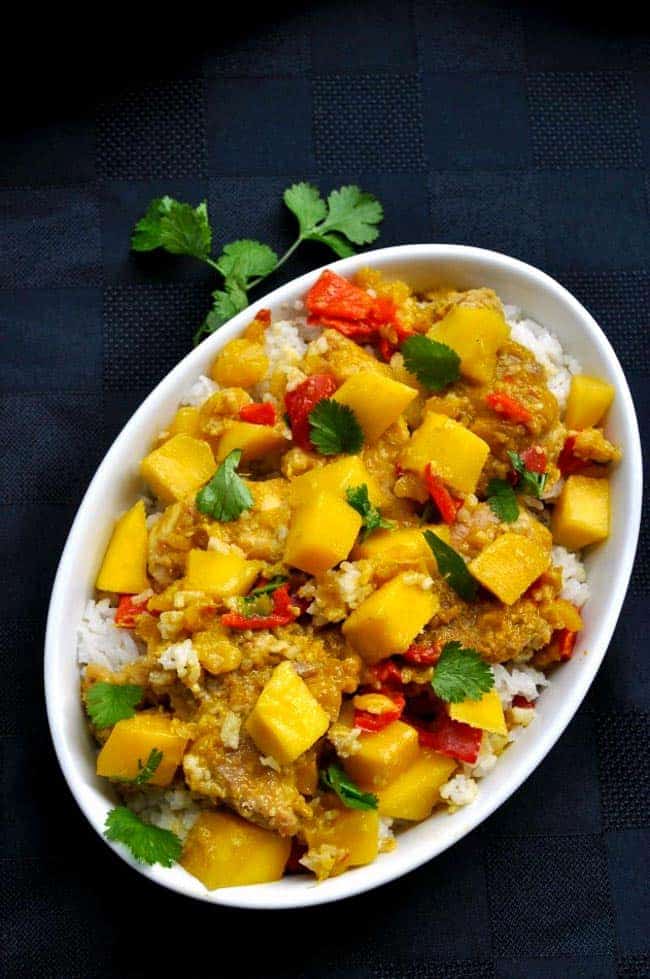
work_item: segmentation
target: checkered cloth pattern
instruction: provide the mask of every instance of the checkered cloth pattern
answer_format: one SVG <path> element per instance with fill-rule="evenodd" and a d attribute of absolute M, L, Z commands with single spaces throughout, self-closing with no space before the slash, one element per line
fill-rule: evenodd
<path fill-rule="evenodd" d="M 507 979 L 649 976 L 649 835 L 648 716 L 650 693 L 648 511 L 633 583 L 605 663 L 586 701 L 560 741 L 534 775 L 490 820 L 441 857 L 382 890 L 333 906 L 279 915 L 224 910 L 184 900 L 141 879 L 99 842 L 74 804 L 53 757 L 45 718 L 41 677 L 44 619 L 55 568 L 74 513 L 90 477 L 118 431 L 147 392 L 186 352 L 209 301 L 211 275 L 190 260 L 128 254 L 129 231 L 152 197 L 167 193 L 194 202 L 207 198 L 218 244 L 240 236 L 258 237 L 279 248 L 290 241 L 291 225 L 280 204 L 281 191 L 294 180 L 311 179 L 324 190 L 355 181 L 381 198 L 387 211 L 379 244 L 440 241 L 468 243 L 508 252 L 551 272 L 586 304 L 611 339 L 629 379 L 640 418 L 648 420 L 650 273 L 650 38 L 624 30 L 622 15 L 600 31 L 548 4 L 515 5 L 497 0 L 414 0 L 402 3 L 333 1 L 278 8 L 275 20 L 215 41 L 177 72 L 136 82 L 110 82 L 78 111 L 66 104 L 28 128 L 4 133 L 0 158 L 2 241 L 0 256 L 0 590 L 2 596 L 0 726 L 2 959 L 5 975 L 39 977 L 145 976 L 159 969 L 185 976 L 221 973 L 228 964 L 240 976 Z M 304 249 L 278 282 L 328 259 L 316 246 Z"/>

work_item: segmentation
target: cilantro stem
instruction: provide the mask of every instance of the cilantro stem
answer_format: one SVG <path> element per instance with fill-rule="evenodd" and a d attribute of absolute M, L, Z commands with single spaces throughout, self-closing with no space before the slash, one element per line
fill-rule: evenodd
<path fill-rule="evenodd" d="M 291 256 L 305 239 L 301 234 L 281 257 L 280 257 L 272 270 L 264 275 L 257 277 L 248 283 L 247 288 L 249 290 L 259 284 L 271 275 L 275 273 Z"/>

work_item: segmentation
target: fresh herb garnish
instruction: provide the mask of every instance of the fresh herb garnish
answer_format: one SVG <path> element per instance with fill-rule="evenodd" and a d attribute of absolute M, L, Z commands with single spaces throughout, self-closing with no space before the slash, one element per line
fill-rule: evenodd
<path fill-rule="evenodd" d="M 355 246 L 362 246 L 375 240 L 379 234 L 378 226 L 383 218 L 383 208 L 376 198 L 353 185 L 343 186 L 331 192 L 325 201 L 318 189 L 309 183 L 301 182 L 286 189 L 282 199 L 298 220 L 299 233 L 296 239 L 280 258 L 268 245 L 249 239 L 242 239 L 226 244 L 217 259 L 211 256 L 212 231 L 205 201 L 195 207 L 166 196 L 152 201 L 146 213 L 136 224 L 131 240 L 132 250 L 143 253 L 159 248 L 176 255 L 187 255 L 207 263 L 222 276 L 222 286 L 212 293 L 213 306 L 194 338 L 196 344 L 206 334 L 213 332 L 249 304 L 248 293 L 285 263 L 303 241 L 313 241 L 328 246 L 339 258 L 355 254 Z"/>
<path fill-rule="evenodd" d="M 172 832 L 143 822 L 127 807 L 121 806 L 113 809 L 107 814 L 105 825 L 105 835 L 108 840 L 122 843 L 128 847 L 134 857 L 138 862 L 150 865 L 158 863 L 165 867 L 170 867 L 179 859 L 182 849 L 181 839 Z"/>
<path fill-rule="evenodd" d="M 428 530 L 423 532 L 427 542 L 436 559 L 438 570 L 441 575 L 458 595 L 466 601 L 470 601 L 475 598 L 478 590 L 478 582 L 472 577 L 462 556 L 435 534 Z"/>
<path fill-rule="evenodd" d="M 127 719 L 135 715 L 135 706 L 143 699 L 143 688 L 137 685 L 125 684 L 120 685 L 104 682 L 96 682 L 89 690 L 86 696 L 87 712 L 93 724 L 99 729 L 112 726 L 120 720 Z"/>
<path fill-rule="evenodd" d="M 510 460 L 512 468 L 519 477 L 519 481 L 516 487 L 518 492 L 540 499 L 546 484 L 548 475 L 546 472 L 541 473 L 533 472 L 527 468 L 521 456 L 516 451 L 508 451 L 508 456 Z"/>
<path fill-rule="evenodd" d="M 514 489 L 508 481 L 496 478 L 494 478 L 489 481 L 487 489 L 487 501 L 495 515 L 503 522 L 510 523 L 516 520 L 519 514 L 519 508 Z"/>
<path fill-rule="evenodd" d="M 457 380 L 460 375 L 460 357 L 451 347 L 422 335 L 416 335 L 407 338 L 402 344 L 400 349 L 404 357 L 404 363 L 407 371 L 415 376 L 422 385 L 429 391 L 438 391 Z"/>
<path fill-rule="evenodd" d="M 157 770 L 163 758 L 163 752 L 156 748 L 152 748 L 144 765 L 142 763 L 141 759 L 138 758 L 138 774 L 133 778 L 118 779 L 122 782 L 140 785 L 145 784 L 151 779 Z"/>
<path fill-rule="evenodd" d="M 370 503 L 367 484 L 364 483 L 356 487 L 349 487 L 346 491 L 347 503 L 360 514 L 363 521 L 363 526 L 360 539 L 364 540 L 376 529 L 394 529 L 395 523 L 382 517 L 380 511 Z"/>
<path fill-rule="evenodd" d="M 309 413 L 310 440 L 314 447 L 323 455 L 334 455 L 342 453 L 352 454 L 358 452 L 363 444 L 363 432 L 354 412 L 350 407 L 332 399 L 321 399 Z"/>
<path fill-rule="evenodd" d="M 288 580 L 287 576 L 276 575 L 263 585 L 250 592 L 244 599 L 245 602 L 249 602 L 254 600 L 260 596 L 268 594 L 274 591 Z"/>
<path fill-rule="evenodd" d="M 378 808 L 378 797 L 371 793 L 363 792 L 349 777 L 339 765 L 333 764 L 321 773 L 321 782 L 326 789 L 333 790 L 347 808 L 361 810 L 373 810 Z"/>
<path fill-rule="evenodd" d="M 448 702 L 456 703 L 470 700 L 477 701 L 494 686 L 494 676 L 491 668 L 475 649 L 462 647 L 460 642 L 452 641 L 445 644 L 435 668 L 431 684 L 437 696 Z"/>
<path fill-rule="evenodd" d="M 243 452 L 239 449 L 234 449 L 225 458 L 210 481 L 199 492 L 196 497 L 196 506 L 199 511 L 212 517 L 221 522 L 227 522 L 235 520 L 253 505 L 253 498 L 247 485 L 236 472 Z"/>

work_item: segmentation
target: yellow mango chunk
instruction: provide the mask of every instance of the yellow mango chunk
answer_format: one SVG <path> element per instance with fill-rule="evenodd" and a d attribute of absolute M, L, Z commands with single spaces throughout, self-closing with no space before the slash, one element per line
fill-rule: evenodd
<path fill-rule="evenodd" d="M 506 736 L 507 728 L 500 699 L 496 690 L 492 689 L 483 695 L 481 699 L 476 701 L 469 700 L 459 703 L 450 703 L 449 712 L 452 719 L 489 732 Z"/>
<path fill-rule="evenodd" d="M 350 455 L 318 468 L 312 469 L 290 481 L 290 498 L 293 505 L 311 502 L 316 494 L 322 491 L 334 494 L 346 501 L 346 489 L 367 484 L 370 502 L 379 508 L 384 501 L 383 494 L 375 480 L 369 473 L 360 457 L 356 455 Z"/>
<path fill-rule="evenodd" d="M 242 453 L 241 461 L 245 462 L 260 459 L 273 452 L 284 448 L 287 443 L 285 436 L 274 427 L 267 425 L 262 425 L 241 421 L 233 421 L 220 437 L 217 449 L 217 461 L 222 461 L 233 449 L 240 449 Z"/>
<path fill-rule="evenodd" d="M 615 393 L 614 387 L 601 379 L 585 375 L 573 375 L 565 415 L 565 426 L 570 429 L 583 429 L 596 426 L 603 418 L 613 401 Z"/>
<path fill-rule="evenodd" d="M 192 436 L 197 436 L 199 432 L 199 427 L 200 415 L 199 408 L 191 406 L 182 406 L 177 411 L 168 429 L 170 436 L 181 434 L 186 434 Z"/>
<path fill-rule="evenodd" d="M 177 725 L 171 717 L 162 714 L 142 712 L 116 723 L 98 756 L 96 770 L 98 775 L 111 778 L 124 779 L 131 779 L 138 775 L 140 770 L 146 763 L 151 751 L 155 748 L 164 754 L 160 764 L 147 784 L 161 786 L 166 786 L 170 784 L 181 761 L 188 739 L 177 732 Z"/>
<path fill-rule="evenodd" d="M 217 625 L 213 625 L 210 629 L 195 632 L 192 637 L 192 644 L 202 667 L 213 675 L 219 675 L 236 669 L 241 665 L 242 657 L 241 651 L 229 638 L 225 629 Z"/>
<path fill-rule="evenodd" d="M 417 395 L 417 391 L 406 385 L 378 373 L 367 371 L 360 371 L 346 380 L 333 396 L 334 400 L 351 407 L 363 430 L 366 441 L 371 443 L 377 440 L 387 428 L 397 420 L 405 409 Z"/>
<path fill-rule="evenodd" d="M 312 694 L 304 681 L 297 674 L 289 661 L 284 661 L 277 666 L 263 690 L 246 722 L 246 729 L 262 754 L 271 756 L 282 765 L 289 764 L 301 755 L 325 733 L 329 726 L 329 717 Z"/>
<path fill-rule="evenodd" d="M 577 550 L 607 538 L 609 534 L 609 485 L 607 480 L 571 474 L 567 479 L 554 508 L 551 523 L 551 528 L 554 542 L 571 550 Z"/>
<path fill-rule="evenodd" d="M 193 549 L 188 553 L 184 583 L 186 590 L 203 591 L 222 598 L 246 594 L 252 586 L 259 574 L 261 563 L 256 561 L 250 561 L 234 553 L 222 553 L 197 549 Z"/>
<path fill-rule="evenodd" d="M 101 591 L 109 591 L 128 594 L 138 594 L 149 587 L 147 576 L 147 532 L 144 502 L 140 499 L 133 507 L 118 519 L 109 542 L 96 582 L 96 588 Z"/>
<path fill-rule="evenodd" d="M 405 567 L 418 568 L 424 567 L 431 576 L 437 575 L 437 563 L 423 535 L 423 531 L 430 530 L 448 544 L 450 540 L 450 529 L 446 524 L 409 528 L 402 528 L 394 530 L 381 530 L 373 532 L 365 541 L 360 541 L 355 547 L 353 554 L 354 559 L 368 559 L 377 564 L 400 565 Z"/>
<path fill-rule="evenodd" d="M 386 786 L 377 792 L 380 815 L 387 818 L 420 821 L 428 817 L 439 798 L 439 789 L 449 778 L 458 765 L 453 759 L 432 750 L 421 748 L 411 765 Z"/>
<path fill-rule="evenodd" d="M 362 524 L 362 518 L 348 503 L 331 493 L 319 492 L 309 501 L 298 506 L 292 513 L 285 549 L 285 563 L 311 574 L 317 575 L 333 567 L 349 556 Z"/>
<path fill-rule="evenodd" d="M 398 575 L 371 594 L 343 623 L 342 630 L 349 643 L 363 658 L 366 662 L 372 664 L 391 655 L 404 652 L 423 628 L 438 611 L 439 603 L 437 596 L 408 581 L 408 572 Z"/>
<path fill-rule="evenodd" d="M 445 344 L 455 350 L 461 359 L 460 370 L 463 375 L 473 381 L 484 384 L 488 383 L 494 378 L 497 351 L 509 337 L 510 330 L 500 311 L 492 308 L 480 307 L 475 308 L 458 305 L 453 307 L 445 317 L 433 326 L 427 335 L 432 339 Z"/>
<path fill-rule="evenodd" d="M 232 813 L 223 811 L 201 813 L 188 834 L 180 861 L 184 869 L 201 881 L 208 890 L 223 887 L 241 886 L 274 881 L 281 878 L 291 849 L 291 840 L 261 828 Z"/>
<path fill-rule="evenodd" d="M 400 461 L 403 468 L 423 475 L 427 463 L 431 463 L 432 469 L 449 487 L 465 494 L 474 493 L 481 471 L 489 453 L 489 445 L 465 427 L 447 416 L 428 411 L 420 427 L 413 432 L 410 440 L 401 455 Z"/>
<path fill-rule="evenodd" d="M 141 475 L 159 499 L 166 503 L 182 500 L 199 490 L 214 474 L 216 466 L 212 451 L 208 443 L 185 434 L 179 434 L 174 436 L 143 459 L 140 465 Z"/>
<path fill-rule="evenodd" d="M 269 362 L 263 345 L 246 338 L 238 338 L 227 343 L 215 359 L 210 371 L 211 376 L 221 387 L 233 387 L 248 388 L 262 380 L 268 370 Z"/>
<path fill-rule="evenodd" d="M 541 546 L 538 540 L 509 532 L 499 537 L 485 548 L 468 566 L 472 575 L 506 605 L 512 605 L 548 567 L 550 559 L 550 549 Z"/>
<path fill-rule="evenodd" d="M 413 763 L 419 751 L 417 730 L 398 719 L 377 733 L 363 733 L 358 737 L 359 750 L 341 761 L 347 773 L 360 785 L 374 790 L 390 783 Z"/>
<path fill-rule="evenodd" d="M 327 810 L 310 823 L 306 824 L 304 833 L 306 842 L 310 851 L 316 850 L 324 845 L 334 847 L 341 852 L 340 859 L 336 862 L 334 873 L 339 873 L 349 867 L 367 865 L 375 859 L 378 853 L 379 829 L 379 813 L 375 810 L 344 810 L 333 809 Z"/>

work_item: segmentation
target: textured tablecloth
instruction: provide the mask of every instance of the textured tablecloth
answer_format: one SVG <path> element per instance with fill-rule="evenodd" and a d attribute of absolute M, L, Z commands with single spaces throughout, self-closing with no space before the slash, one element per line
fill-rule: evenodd
<path fill-rule="evenodd" d="M 169 22 L 154 44 L 114 49 L 110 59 L 71 41 L 39 95 L 2 126 L 0 282 L 0 530 L 2 595 L 0 725 L 2 960 L 7 975 L 61 977 L 138 976 L 178 967 L 185 976 L 224 974 L 229 961 L 241 976 L 448 977 L 461 979 L 648 976 L 648 717 L 650 682 L 647 530 L 630 591 L 608 657 L 584 705 L 542 766 L 498 813 L 449 852 L 398 882 L 344 904 L 282 915 L 225 911 L 173 896 L 139 877 L 102 845 L 76 808 L 55 762 L 45 720 L 41 674 L 44 619 L 55 567 L 76 507 L 99 460 L 143 396 L 186 351 L 208 301 L 211 276 L 190 261 L 129 255 L 129 231 L 151 198 L 166 192 L 194 202 L 207 197 L 218 243 L 242 236 L 261 237 L 278 248 L 290 240 L 291 226 L 279 203 L 282 189 L 294 180 L 312 179 L 325 191 L 351 180 L 376 193 L 386 205 L 380 244 L 440 241 L 486 246 L 520 257 L 555 275 L 588 306 L 610 338 L 627 373 L 640 417 L 648 416 L 650 42 L 613 9 L 601 32 L 585 20 L 544 4 L 379 1 L 279 7 L 264 24 L 251 14 L 251 32 L 228 37 L 223 28 Z M 280 281 L 328 259 L 317 247 L 291 263 Z M 83 58 L 84 72 L 75 80 L 75 57 Z"/>

